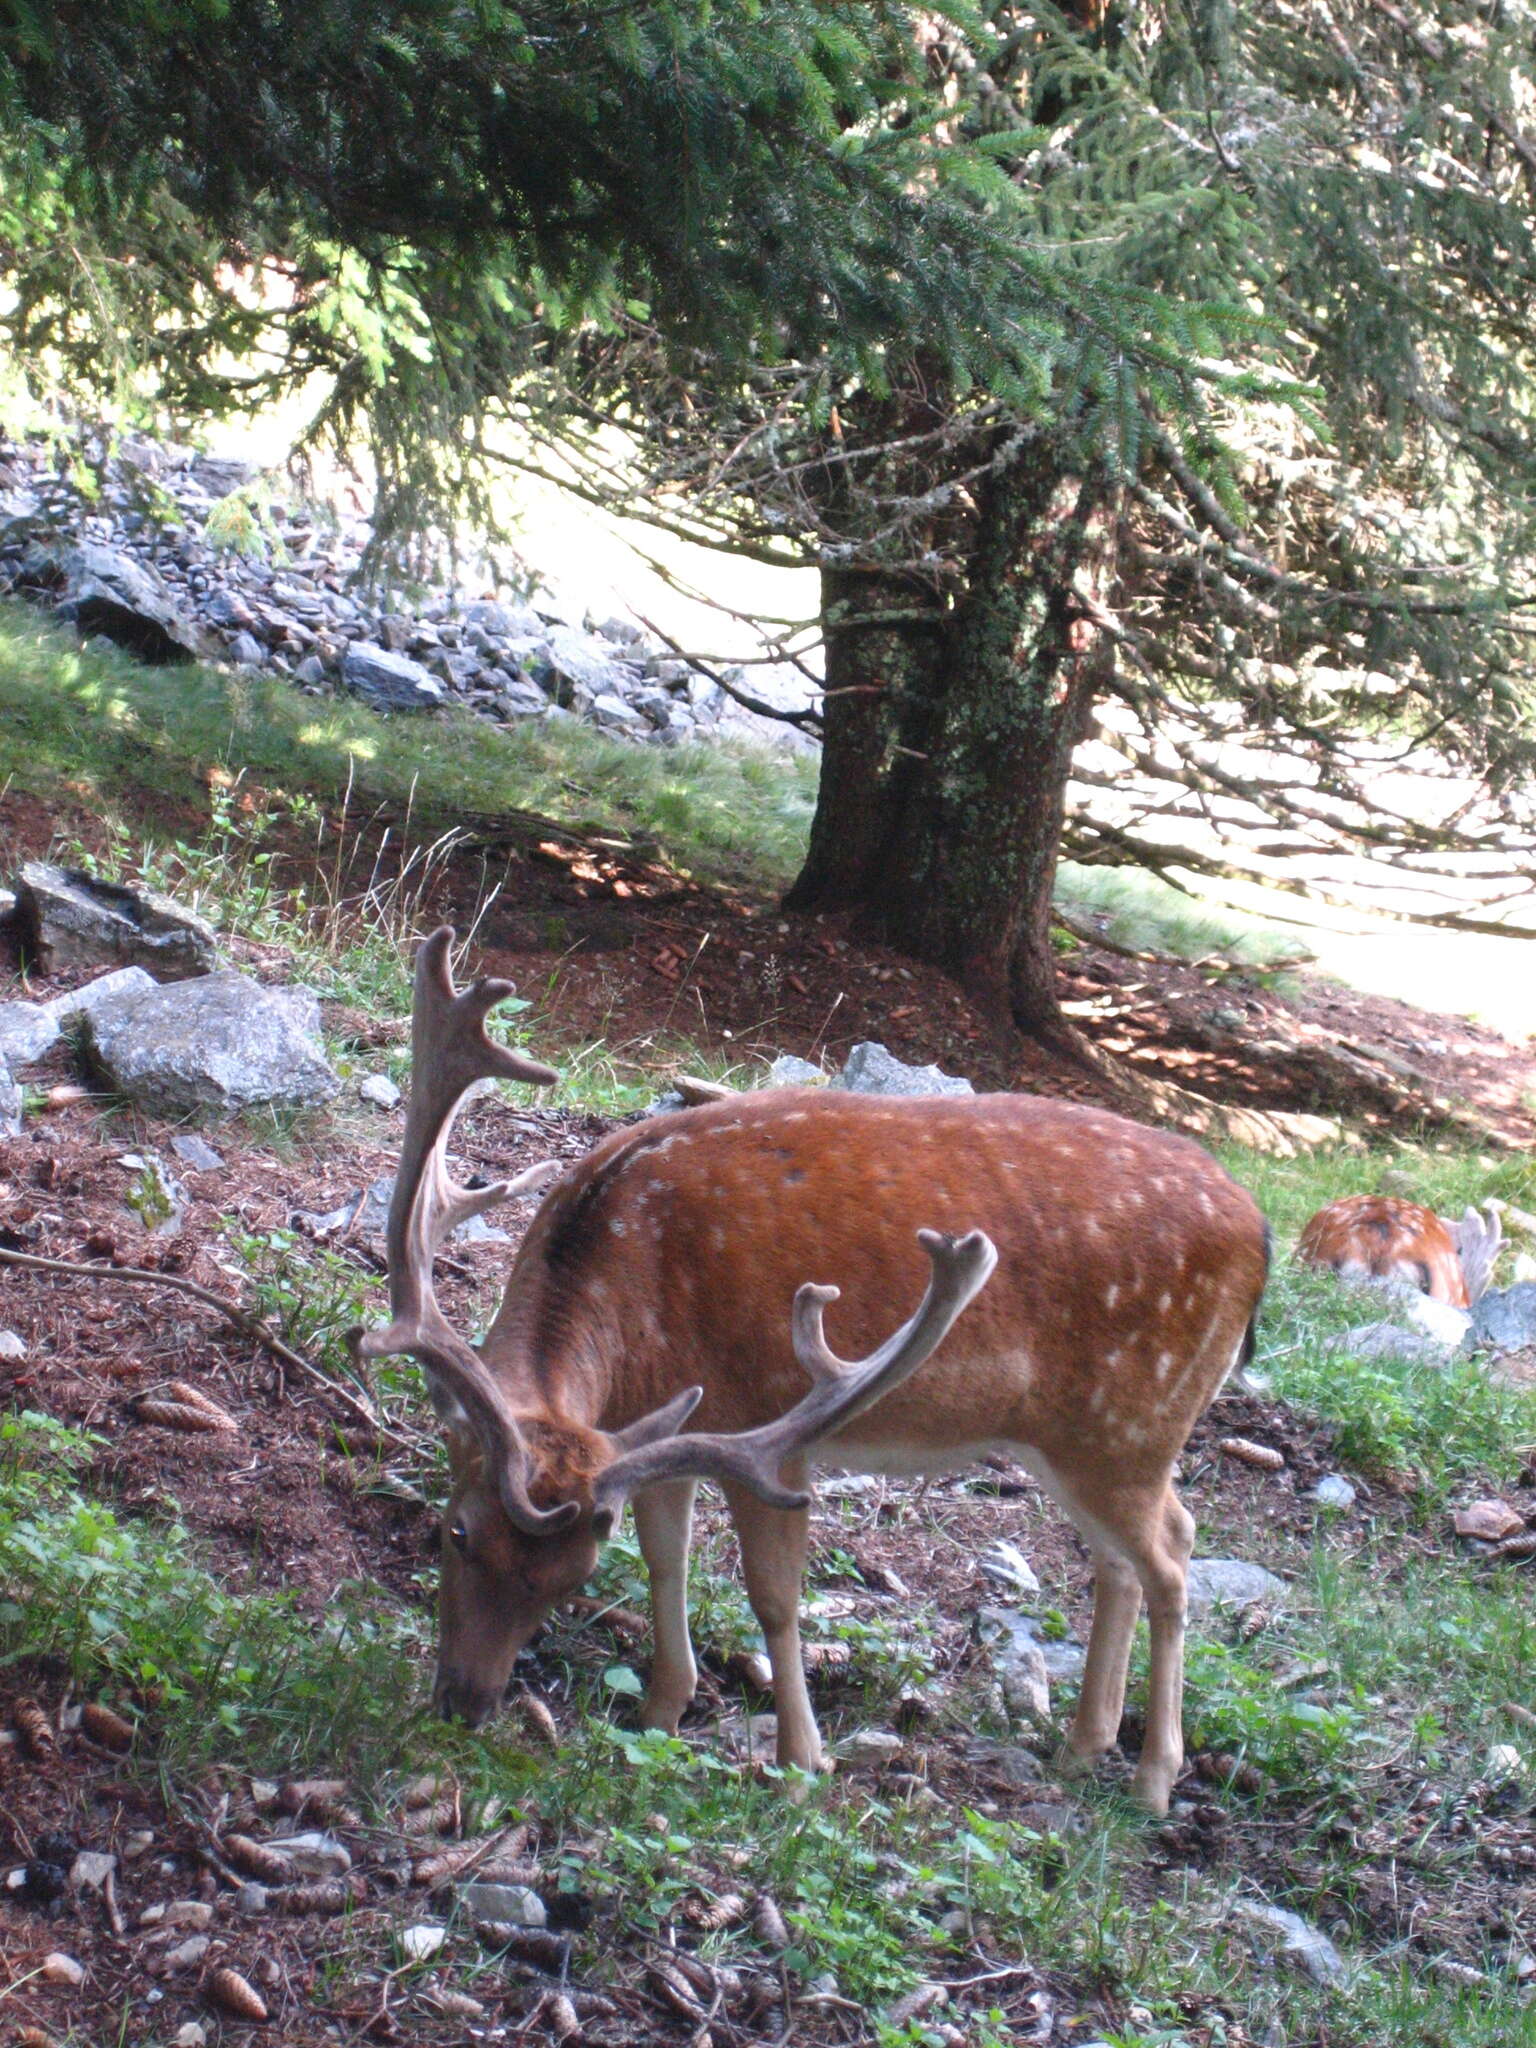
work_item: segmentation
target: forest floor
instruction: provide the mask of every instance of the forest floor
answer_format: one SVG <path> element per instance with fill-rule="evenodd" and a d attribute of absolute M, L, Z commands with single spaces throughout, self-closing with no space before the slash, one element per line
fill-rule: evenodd
<path fill-rule="evenodd" d="M 1079 1540 L 1006 1460 L 927 1484 L 829 1479 L 818 1497 L 806 1607 L 816 1701 L 839 1765 L 794 1805 L 776 1771 L 742 1758 L 762 1696 L 727 1521 L 707 1505 L 693 1574 L 701 1692 L 678 1740 L 636 1734 L 632 1703 L 648 1653 L 638 1552 L 621 1534 L 580 1606 L 557 1615 L 519 1665 L 520 1699 L 488 1734 L 448 1731 L 426 1712 L 440 1456 L 413 1371 L 381 1366 L 359 1387 L 340 1338 L 382 1304 L 379 1248 L 305 1224 L 392 1169 L 401 1117 L 350 1099 L 315 1119 L 205 1130 L 223 1164 L 173 1168 L 190 1197 L 179 1230 L 155 1236 L 130 1206 L 143 1157 L 175 1134 L 87 1091 L 66 1047 L 30 1071 L 26 1133 L 0 1143 L 0 1244 L 63 1259 L 160 1271 L 242 1301 L 386 1419 L 371 1437 L 325 1384 L 273 1360 L 177 1292 L 9 1269 L 0 1311 L 22 1354 L 0 1361 L 0 1860 L 14 1876 L 0 1927 L 0 2040 L 160 2048 L 209 2040 L 751 2044 L 1337 2048 L 1535 2043 L 1536 1623 L 1526 1562 L 1473 1549 L 1451 1527 L 1453 1508 L 1491 1495 L 1536 1527 L 1536 1399 L 1461 1359 L 1431 1368 L 1354 1360 L 1338 1337 L 1372 1308 L 1281 1257 L 1260 1337 L 1265 1392 L 1224 1394 L 1182 1461 L 1202 1555 L 1266 1565 L 1287 1590 L 1260 1608 L 1198 1621 L 1189 1644 L 1188 1767 L 1166 1824 L 1130 1808 L 1119 1761 L 1085 1782 L 1055 1769 L 1070 1679 L 1046 1729 L 1000 1719 L 979 1610 L 1019 1607 L 1059 1646 L 1086 1640 L 1091 1574 Z M 561 1086 L 475 1102 L 455 1150 L 488 1175 L 583 1152 L 679 1068 L 749 1085 L 783 1051 L 833 1066 L 863 1038 L 990 1086 L 1082 1093 L 1087 1084 L 1019 1051 L 1001 1055 L 952 985 L 821 920 L 783 916 L 766 888 L 697 880 L 636 834 L 521 814 L 461 816 L 450 839 L 386 810 L 350 820 L 276 790 L 214 783 L 214 808 L 146 786 L 104 810 L 83 793 L 10 790 L 0 801 L 0 869 L 49 851 L 142 873 L 217 916 L 232 964 L 317 986 L 337 1065 L 405 1080 L 408 938 L 445 919 L 473 932 L 474 965 L 519 983 L 518 1037 L 563 1069 Z M 1301 1159 L 1229 1153 L 1289 1244 L 1310 1209 L 1393 1168 L 1442 1209 L 1493 1194 L 1533 1207 L 1536 1055 L 1463 1020 L 1232 962 L 1149 959 L 1071 941 L 1061 971 L 1074 1015 L 1102 1050 L 1226 1103 L 1338 1117 L 1353 1141 Z M 346 1881 L 311 1895 L 246 1891 L 231 1835 L 257 1839 L 320 1828 L 348 1851 Z M 538 1894 L 548 1925 L 487 1934 L 438 1859 L 470 1858 Z M 465 1328 L 491 1314 L 514 1244 L 474 1243 L 442 1262 L 444 1301 Z M 1322 1056 L 1340 1043 L 1387 1051 L 1422 1084 L 1417 1111 Z M 189 1435 L 142 1412 L 177 1379 L 219 1404 L 231 1427 Z M 1001 1539 L 1028 1554 L 1040 1591 L 1001 1588 L 980 1560 Z M 1288 1957 L 1272 1908 L 1293 1913 L 1336 1945 L 1334 1961 Z M 253 2026 L 219 2005 L 220 1968 L 236 1970 L 271 2013 Z M 117 1858 L 108 1891 L 55 1878 L 90 1851 Z M 1485 1146 L 1422 1107 L 1437 1098 L 1486 1129 Z M 1221 1449 L 1236 1437 L 1280 1454 L 1271 1471 Z M 1356 1489 L 1343 1510 L 1311 1498 L 1330 1473 Z M 0 1000 L 56 992 L 0 969 Z M 129 1724 L 77 1719 L 99 1701 Z"/>

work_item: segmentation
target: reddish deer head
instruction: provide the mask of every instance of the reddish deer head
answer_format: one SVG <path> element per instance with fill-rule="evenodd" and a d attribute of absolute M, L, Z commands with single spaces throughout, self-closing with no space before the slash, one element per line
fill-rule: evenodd
<path fill-rule="evenodd" d="M 447 967 L 451 932 L 439 931 L 420 950 L 413 1026 L 414 1081 L 388 1236 L 393 1323 L 361 1341 L 368 1356 L 409 1350 L 422 1362 L 447 1430 L 453 1486 L 445 1513 L 436 1704 L 476 1724 L 498 1709 L 519 1648 L 587 1575 L 624 1502 L 631 1499 L 652 1589 L 656 1655 L 641 1718 L 674 1732 L 696 1685 L 686 1612 L 686 1567 L 696 1482 L 712 1477 L 724 1490 L 739 1538 L 750 1600 L 766 1637 L 778 1709 L 778 1759 L 809 1771 L 819 1766 L 820 1739 L 804 1682 L 797 1612 L 808 1536 L 806 1473 L 815 1459 L 873 1472 L 953 1470 L 990 1448 L 1009 1449 L 1063 1506 L 1091 1548 L 1096 1564 L 1095 1618 L 1069 1752 L 1090 1760 L 1115 1743 L 1133 1631 L 1144 1593 L 1151 1625 L 1151 1702 L 1134 1790 L 1164 1812 L 1182 1760 L 1180 1716 L 1186 1569 L 1194 1526 L 1170 1486 L 1191 1426 L 1241 1354 L 1265 1282 L 1268 1234 L 1251 1199 L 1189 1142 L 1061 1102 L 998 1095 L 971 1099 L 887 1100 L 778 1090 L 658 1118 L 603 1142 L 544 1199 L 516 1259 L 504 1302 L 478 1353 L 451 1331 L 434 1300 L 433 1249 L 457 1221 L 540 1182 L 545 1169 L 472 1193 L 450 1181 L 445 1156 L 449 1126 L 464 1089 L 491 1074 L 549 1081 L 550 1071 L 490 1043 L 485 1014 L 509 992 L 492 981 L 455 995 Z M 822 1321 L 838 1288 L 808 1284 L 808 1274 L 836 1274 L 847 1295 L 837 1308 L 838 1335 L 863 1363 L 848 1367 L 831 1352 Z M 928 1280 L 916 1312 L 894 1334 L 881 1335 Z"/>
<path fill-rule="evenodd" d="M 1296 1256 L 1304 1262 L 1332 1269 L 1347 1279 L 1403 1279 L 1438 1301 L 1465 1308 L 1480 1297 L 1487 1287 L 1502 1235 L 1496 1211 L 1487 1220 L 1469 1206 L 1460 1220 L 1450 1224 L 1429 1208 L 1400 1197 L 1361 1194 L 1332 1202 L 1311 1216 L 1297 1243 Z"/>

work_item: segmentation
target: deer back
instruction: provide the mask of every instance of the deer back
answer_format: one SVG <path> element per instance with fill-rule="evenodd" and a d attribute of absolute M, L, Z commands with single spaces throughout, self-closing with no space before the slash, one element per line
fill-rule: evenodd
<path fill-rule="evenodd" d="M 1297 1257 L 1312 1264 L 1333 1269 L 1346 1278 L 1405 1279 L 1435 1299 L 1463 1308 L 1469 1305 L 1467 1286 L 1453 1233 L 1432 1209 L 1396 1196 L 1361 1195 L 1337 1200 L 1315 1213 L 1304 1228 L 1297 1245 Z"/>
<path fill-rule="evenodd" d="M 695 1425 L 714 1432 L 759 1428 L 802 1397 L 807 1382 L 790 1340 L 791 1303 L 806 1279 L 836 1284 L 842 1296 L 827 1312 L 826 1335 L 835 1350 L 860 1357 L 922 1294 L 927 1265 L 914 1233 L 983 1231 L 999 1248 L 998 1270 L 923 1370 L 841 1431 L 829 1457 L 897 1469 L 952 1463 L 989 1442 L 1033 1443 L 1049 1456 L 1094 1436 L 1112 1453 L 1167 1464 L 1234 1359 L 1265 1282 L 1265 1228 L 1253 1201 L 1195 1144 L 1088 1108 L 1020 1096 L 890 1101 L 835 1092 L 771 1092 L 661 1117 L 609 1138 L 544 1200 L 522 1248 L 482 1354 L 515 1405 L 608 1430 L 622 1428 L 692 1383 L 704 1388 Z"/>

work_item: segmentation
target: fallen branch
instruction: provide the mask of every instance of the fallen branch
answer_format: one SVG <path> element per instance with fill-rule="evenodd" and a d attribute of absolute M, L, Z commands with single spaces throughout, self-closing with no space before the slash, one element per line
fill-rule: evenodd
<path fill-rule="evenodd" d="M 76 1278 L 155 1285 L 180 1292 L 219 1312 L 236 1330 L 283 1363 L 316 1382 L 377 1433 L 405 1449 L 413 1447 L 410 1439 L 388 1427 L 368 1404 L 285 1343 L 263 1321 L 222 1296 L 180 1276 L 162 1272 L 40 1257 L 0 1247 L 0 1262 L 30 1270 L 59 1273 Z"/>

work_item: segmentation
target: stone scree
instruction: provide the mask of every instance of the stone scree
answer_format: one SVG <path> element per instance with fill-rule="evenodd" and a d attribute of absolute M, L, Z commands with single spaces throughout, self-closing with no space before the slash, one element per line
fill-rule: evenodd
<path fill-rule="evenodd" d="M 576 717 L 624 739 L 664 744 L 711 737 L 729 701 L 717 681 L 619 618 L 595 622 L 548 590 L 516 602 L 443 590 L 413 606 L 354 584 L 369 534 L 368 524 L 286 504 L 252 466 L 146 441 L 128 441 L 106 466 L 103 496 L 86 501 L 42 445 L 0 443 L 0 589 L 29 598 L 74 624 L 86 639 L 102 637 L 149 661 L 219 660 L 286 678 L 317 697 L 347 692 L 383 712 L 433 712 L 452 705 L 498 723 Z M 266 559 L 213 546 L 207 538 L 208 517 L 235 490 L 245 490 L 258 506 L 269 536 Z"/>

